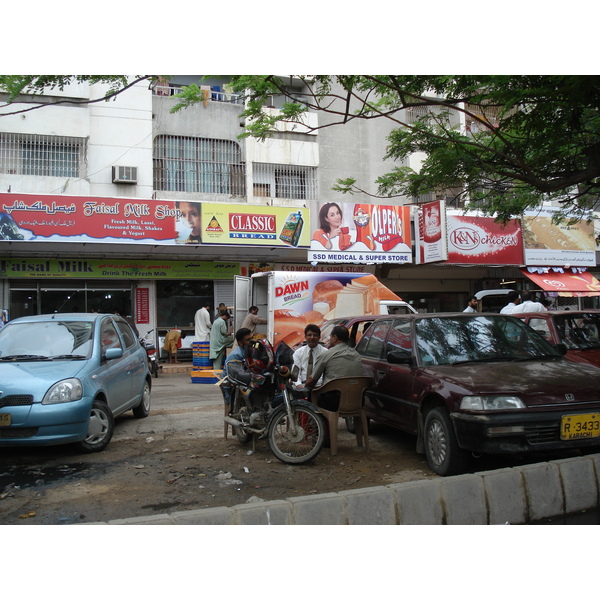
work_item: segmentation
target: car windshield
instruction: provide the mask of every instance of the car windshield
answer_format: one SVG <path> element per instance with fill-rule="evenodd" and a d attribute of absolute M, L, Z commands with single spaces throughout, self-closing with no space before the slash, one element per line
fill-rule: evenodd
<path fill-rule="evenodd" d="M 448 316 L 416 320 L 416 337 L 418 354 L 423 365 L 440 365 L 479 362 L 527 360 L 545 357 L 558 358 L 562 356 L 540 336 L 518 319 L 500 316 L 452 317 Z"/>
<path fill-rule="evenodd" d="M 600 315 L 595 313 L 583 313 L 579 312 L 572 315 L 555 315 L 554 319 L 556 327 L 562 342 L 571 350 L 584 350 L 594 348 L 600 348 Z"/>
<path fill-rule="evenodd" d="M 93 321 L 74 321 L 50 320 L 41 322 L 12 322 L 0 330 L 0 360 L 8 360 L 14 358 L 34 360 L 38 359 L 42 360 L 60 357 L 65 358 L 87 358 L 91 355 L 92 343 Z"/>

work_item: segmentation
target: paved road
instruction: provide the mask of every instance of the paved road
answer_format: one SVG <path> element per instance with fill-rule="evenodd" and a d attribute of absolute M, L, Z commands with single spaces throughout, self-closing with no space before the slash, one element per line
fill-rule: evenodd
<path fill-rule="evenodd" d="M 152 379 L 152 397 L 151 418 L 138 420 L 133 418 L 129 413 L 118 419 L 113 440 L 121 440 L 146 432 L 150 426 L 155 433 L 163 433 L 174 430 L 192 430 L 205 436 L 214 437 L 222 433 L 223 401 L 219 387 L 212 384 L 200 384 L 192 383 L 189 373 L 168 373 Z M 158 414 L 162 415 L 160 419 L 155 418 Z"/>

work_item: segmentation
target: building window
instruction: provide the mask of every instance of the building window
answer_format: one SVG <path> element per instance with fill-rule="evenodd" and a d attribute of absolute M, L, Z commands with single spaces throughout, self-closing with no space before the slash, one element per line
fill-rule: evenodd
<path fill-rule="evenodd" d="M 59 136 L 52 136 L 6 133 L 0 133 L 0 172 L 7 174 L 61 177 L 83 177 L 82 168 L 85 155 L 85 139 Z"/>
<path fill-rule="evenodd" d="M 317 200 L 316 167 L 294 166 L 260 163 L 254 163 L 253 168 L 253 186 L 254 196 L 261 196 L 281 199 L 304 200 Z"/>
<path fill-rule="evenodd" d="M 239 145 L 235 142 L 227 140 L 161 135 L 154 140 L 154 190 L 236 195 L 245 196 L 245 169 Z"/>

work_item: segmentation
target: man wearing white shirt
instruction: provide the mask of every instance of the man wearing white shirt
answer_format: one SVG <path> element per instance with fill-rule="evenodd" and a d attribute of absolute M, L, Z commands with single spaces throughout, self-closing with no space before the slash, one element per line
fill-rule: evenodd
<path fill-rule="evenodd" d="M 194 320 L 195 324 L 195 342 L 205 342 L 210 340 L 210 332 L 212 325 L 209 312 L 210 304 L 206 304 L 196 312 Z"/>
<path fill-rule="evenodd" d="M 467 306 L 463 311 L 463 312 L 468 313 L 475 313 L 479 311 L 477 311 L 478 301 L 476 296 L 471 296 L 468 300 Z"/>
<path fill-rule="evenodd" d="M 547 312 L 547 308 L 541 303 L 535 301 L 535 293 L 530 291 L 522 292 L 521 299 L 522 297 L 522 302 L 514 308 L 510 314 L 515 315 L 527 313 L 540 312 Z"/>
<path fill-rule="evenodd" d="M 295 351 L 293 356 L 294 362 L 294 369 L 298 368 L 298 373 L 295 385 L 297 387 L 304 387 L 305 382 L 312 375 L 312 368 L 316 362 L 317 358 L 328 350 L 319 343 L 321 335 L 320 328 L 314 324 L 308 324 L 304 330 L 306 345 L 302 346 Z M 323 379 L 321 377 L 319 382 Z"/>
<path fill-rule="evenodd" d="M 512 290 L 507 294 L 508 304 L 502 308 L 500 312 L 502 314 L 511 314 L 515 307 L 520 304 L 521 300 L 518 292 L 513 290 Z"/>

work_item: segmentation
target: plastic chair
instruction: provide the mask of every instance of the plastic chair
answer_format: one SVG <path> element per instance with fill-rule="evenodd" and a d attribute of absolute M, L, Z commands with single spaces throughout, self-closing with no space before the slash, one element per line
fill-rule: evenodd
<path fill-rule="evenodd" d="M 374 383 L 374 378 L 367 376 L 337 378 L 312 391 L 311 397 L 312 403 L 318 406 L 318 396 L 324 392 L 340 391 L 340 403 L 337 412 L 327 410 L 319 406 L 319 410 L 328 421 L 329 429 L 331 455 L 337 455 L 337 434 L 339 417 L 355 417 L 355 433 L 358 447 L 363 447 L 363 437 L 366 452 L 369 452 L 369 445 L 367 419 L 363 407 L 363 401 L 364 391 Z"/>

